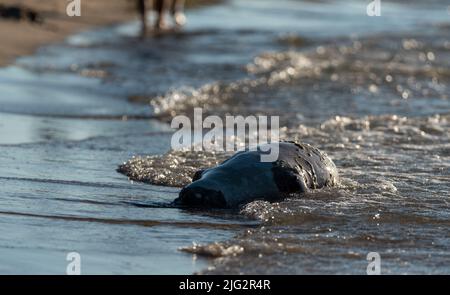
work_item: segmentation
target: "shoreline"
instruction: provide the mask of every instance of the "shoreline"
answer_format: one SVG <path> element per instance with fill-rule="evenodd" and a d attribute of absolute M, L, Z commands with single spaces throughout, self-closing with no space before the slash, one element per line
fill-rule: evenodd
<path fill-rule="evenodd" d="M 1 4 L 8 5 L 19 5 L 34 10 L 44 18 L 44 24 L 33 23 L 23 20 L 16 20 L 0 19 L 0 39 L 3 43 L 0 47 L 0 67 L 2 67 L 13 64 L 17 58 L 26 55 L 32 54 L 40 47 L 53 43 L 62 41 L 69 35 L 96 27 L 111 25 L 133 19 L 137 16 L 132 1 L 116 0 L 92 0 L 82 2 L 82 15 L 79 17 L 69 17 L 66 13 L 66 1 L 52 0 L 43 2 L 31 0 L 27 1 L 5 0 Z"/>
<path fill-rule="evenodd" d="M 2 40 L 0 47 L 0 68 L 13 64 L 17 58 L 27 55 L 33 54 L 39 48 L 46 45 L 63 41 L 66 37 L 79 32 L 103 26 L 107 26 L 130 21 L 139 17 L 135 7 L 135 0 L 96 0 L 82 1 L 81 12 L 81 16 L 77 17 L 69 17 L 66 13 L 66 6 L 69 2 L 58 0 L 49 0 L 45 1 L 33 0 L 19 1 L 21 0 L 3 0 L 1 4 L 8 6 L 19 6 L 34 10 L 44 18 L 44 24 L 32 23 L 25 20 L 12 20 L 0 18 L 0 40 Z M 208 0 L 192 0 L 187 2 L 186 8 L 190 8 L 213 4 L 221 0 L 206 1 Z"/>

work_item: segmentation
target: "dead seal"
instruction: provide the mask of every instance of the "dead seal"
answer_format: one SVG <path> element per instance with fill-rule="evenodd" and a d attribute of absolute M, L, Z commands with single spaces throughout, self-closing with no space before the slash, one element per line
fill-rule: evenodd
<path fill-rule="evenodd" d="M 292 193 L 304 193 L 314 189 L 336 185 L 338 181 L 338 173 L 335 165 L 328 156 L 316 148 L 308 144 L 292 142 L 280 142 L 278 159 L 272 162 L 260 162 L 262 152 L 258 149 L 254 151 L 240 151 L 219 165 L 209 169 L 197 171 L 194 176 L 191 184 L 184 187 L 179 194 L 178 198 L 174 200 L 174 205 L 184 207 L 233 208 L 237 208 L 242 205 L 255 200 L 277 201 Z"/>

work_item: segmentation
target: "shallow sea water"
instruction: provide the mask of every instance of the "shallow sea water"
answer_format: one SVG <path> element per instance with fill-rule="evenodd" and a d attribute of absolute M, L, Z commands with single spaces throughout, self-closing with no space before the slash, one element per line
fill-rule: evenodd
<path fill-rule="evenodd" d="M 450 26 L 446 1 L 434 1 L 426 5 L 408 1 L 382 2 L 382 18 L 365 16 L 365 3 L 344 1 L 254 1 L 231 1 L 189 12 L 189 25 L 178 33 L 139 40 L 135 23 L 83 33 L 69 38 L 66 43 L 42 48 L 36 55 L 19 59 L 14 66 L 0 70 L 0 221 L 4 230 L 0 242 L 0 273 L 65 273 L 67 253 L 74 250 L 82 255 L 82 273 L 187 273 L 366 274 L 367 252 L 379 252 L 382 259 L 382 273 L 450 273 L 450 184 Z M 171 128 L 166 124 L 176 114 L 192 115 L 193 107 L 202 107 L 206 115 L 280 115 L 282 138 L 307 142 L 326 152 L 336 162 L 342 182 L 338 187 L 295 196 L 279 203 L 253 202 L 237 211 L 181 210 L 168 206 L 195 170 L 215 165 L 228 155 L 223 154 L 170 151 Z M 120 166 L 130 179 L 115 170 Z"/>

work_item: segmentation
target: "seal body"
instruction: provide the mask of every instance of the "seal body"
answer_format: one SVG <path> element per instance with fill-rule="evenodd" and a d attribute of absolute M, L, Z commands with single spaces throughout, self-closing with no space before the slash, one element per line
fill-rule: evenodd
<path fill-rule="evenodd" d="M 335 185 L 338 181 L 338 175 L 336 167 L 330 158 L 325 154 L 308 144 L 292 142 L 279 142 L 278 160 L 271 162 L 262 162 L 260 149 L 253 151 L 243 151 L 237 153 L 216 167 L 198 171 L 194 175 L 193 182 L 182 189 L 174 204 L 179 206 L 194 207 L 237 208 L 241 205 L 259 199 L 270 201 L 276 201 L 291 193 L 303 193 L 313 189 Z"/>

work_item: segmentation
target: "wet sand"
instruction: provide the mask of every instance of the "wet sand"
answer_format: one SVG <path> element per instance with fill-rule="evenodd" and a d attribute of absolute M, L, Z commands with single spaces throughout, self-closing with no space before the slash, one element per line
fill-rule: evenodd
<path fill-rule="evenodd" d="M 41 14 L 44 19 L 44 24 L 38 24 L 25 21 L 20 21 L 0 19 L 0 38 L 1 42 L 0 49 L 0 66 L 4 66 L 14 61 L 17 57 L 33 53 L 37 48 L 48 43 L 61 41 L 67 36 L 71 34 L 89 29 L 93 27 L 113 24 L 136 18 L 133 1 L 115 0 L 96 0 L 82 1 L 82 15 L 79 17 L 69 17 L 66 13 L 66 6 L 68 2 L 57 0 L 49 0 L 45 1 L 33 0 L 22 1 L 16 0 L 3 0 L 1 4 L 8 5 L 20 5 L 32 9 Z"/>
<path fill-rule="evenodd" d="M 24 20 L 20 21 L 10 20 L 0 18 L 0 66 L 5 66 L 10 64 L 18 57 L 31 54 L 39 47 L 47 44 L 62 41 L 66 37 L 75 33 L 101 26 L 105 26 L 120 23 L 138 18 L 135 8 L 135 0 L 96 0 L 82 1 L 82 9 L 80 17 L 69 17 L 66 13 L 66 9 L 67 1 L 55 0 L 39 1 L 41 0 L 28 0 L 24 1 L 16 0 L 2 0 L 1 4 L 9 6 L 14 6 L 19 5 L 33 10 L 40 14 L 44 19 L 44 23 L 40 24 L 32 23 Z M 219 2 L 218 0 L 207 1 L 205 0 L 192 0 L 187 2 L 187 8 Z"/>

